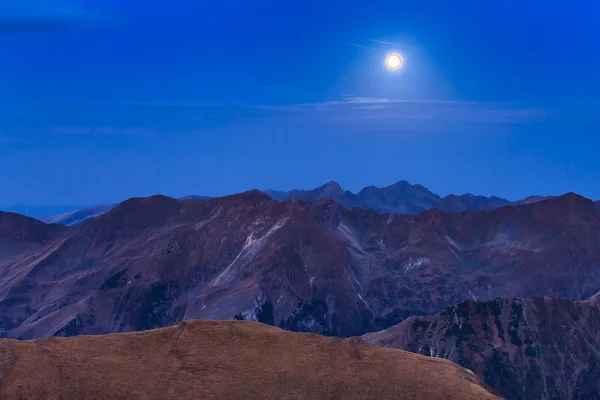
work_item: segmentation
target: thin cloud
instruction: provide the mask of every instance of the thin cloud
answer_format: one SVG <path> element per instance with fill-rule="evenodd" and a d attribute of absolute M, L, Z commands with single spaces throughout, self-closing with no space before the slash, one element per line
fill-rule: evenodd
<path fill-rule="evenodd" d="M 333 116 L 341 116 L 346 119 L 395 120 L 436 120 L 440 122 L 495 123 L 503 124 L 532 122 L 545 120 L 548 114 L 546 110 L 525 107 L 516 102 L 503 101 L 497 102 L 462 101 L 448 100 L 424 99 L 404 99 L 369 97 L 351 96 L 342 99 L 317 103 L 306 103 L 280 107 L 284 109 L 303 110 L 307 112 L 314 110 L 325 112 Z"/>
<path fill-rule="evenodd" d="M 411 48 L 413 47 L 405 44 L 403 44 L 386 41 L 375 39 L 369 39 L 369 41 L 376 43 L 382 44 L 386 45 L 399 46 L 407 48 Z"/>
<path fill-rule="evenodd" d="M 372 50 L 379 50 L 376 48 L 359 44 L 355 43 L 340 41 L 336 40 L 333 42 L 348 46 L 365 49 Z"/>
<path fill-rule="evenodd" d="M 419 103 L 426 104 L 445 104 L 449 105 L 464 104 L 512 104 L 512 102 L 496 102 L 492 103 L 488 102 L 466 101 L 445 100 L 427 99 L 404 99 L 384 98 L 370 97 L 352 96 L 350 97 L 346 97 L 342 100 L 322 102 L 313 104 L 314 105 L 334 105 L 379 104 L 379 105 L 386 104 L 395 104 L 406 103 L 415 104 Z"/>

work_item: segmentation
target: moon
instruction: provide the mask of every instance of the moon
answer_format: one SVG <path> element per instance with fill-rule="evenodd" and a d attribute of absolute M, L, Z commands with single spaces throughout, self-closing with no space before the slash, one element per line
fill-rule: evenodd
<path fill-rule="evenodd" d="M 394 69 L 396 69 L 400 67 L 403 61 L 400 55 L 396 54 L 392 54 L 387 57 L 386 64 L 389 68 Z"/>

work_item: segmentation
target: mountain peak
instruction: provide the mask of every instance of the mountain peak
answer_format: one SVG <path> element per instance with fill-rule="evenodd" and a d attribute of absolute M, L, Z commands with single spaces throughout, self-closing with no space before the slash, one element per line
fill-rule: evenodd
<path fill-rule="evenodd" d="M 342 190 L 341 186 L 336 182 L 334 181 L 330 181 L 321 187 L 325 189 L 326 190 Z"/>
<path fill-rule="evenodd" d="M 541 201 L 533 203 L 542 207 L 555 206 L 559 207 L 563 207 L 568 206 L 575 209 L 583 211 L 593 211 L 597 208 L 593 201 L 575 193 L 571 192 L 555 197 L 550 197 Z"/>
<path fill-rule="evenodd" d="M 400 187 L 413 187 L 413 185 L 409 183 L 409 182 L 405 180 L 401 180 L 391 185 L 387 186 L 387 188 Z"/>

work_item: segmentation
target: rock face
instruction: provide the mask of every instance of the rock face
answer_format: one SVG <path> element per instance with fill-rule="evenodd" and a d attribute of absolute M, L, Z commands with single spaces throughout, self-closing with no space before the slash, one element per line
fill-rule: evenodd
<path fill-rule="evenodd" d="M 5 337 L 29 339 L 51 335 L 66 336 L 142 330 L 167 326 L 185 319 L 245 319 L 268 323 L 289 330 L 315 332 L 327 335 L 352 336 L 388 328 L 410 316 L 434 314 L 465 299 L 489 300 L 498 297 L 531 297 L 548 295 L 573 300 L 583 299 L 600 290 L 600 211 L 590 200 L 571 194 L 532 204 L 484 212 L 446 213 L 436 210 L 410 215 L 379 214 L 364 209 L 348 209 L 326 198 L 315 202 L 276 201 L 258 190 L 231 196 L 207 200 L 178 200 L 161 196 L 131 199 L 76 228 L 66 228 L 26 219 L 0 225 L 0 332 Z"/>
<path fill-rule="evenodd" d="M 439 315 L 427 317 L 412 317 L 395 326 L 384 331 L 365 335 L 364 339 L 373 345 L 403 349 L 434 357 L 446 358 L 474 371 L 507 399 L 539 399 L 550 400 L 595 399 L 600 398 L 600 294 L 589 300 L 575 302 L 544 297 L 530 300 L 505 300 L 501 299 L 485 302 L 467 301 L 446 309 Z"/>
<path fill-rule="evenodd" d="M 340 340 L 314 335 L 296 334 L 253 322 L 219 321 L 189 321 L 164 329 L 128 334 L 47 339 L 33 342 L 0 341 L 0 398 L 5 399 L 141 399 L 357 399 L 488 400 L 500 398 L 471 372 L 446 360 L 429 358 L 398 350 L 376 348 L 355 339 Z"/>

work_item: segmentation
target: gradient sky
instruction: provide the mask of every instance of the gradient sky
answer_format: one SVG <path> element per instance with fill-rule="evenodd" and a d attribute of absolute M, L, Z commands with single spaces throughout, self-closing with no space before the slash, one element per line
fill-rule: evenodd
<path fill-rule="evenodd" d="M 15 204 L 54 205 L 66 204 L 89 205 L 160 193 L 173 196 L 193 194 L 220 195 L 251 189 L 313 188 L 333 179 L 353 192 L 367 185 L 385 186 L 402 179 L 421 184 L 440 194 L 468 192 L 516 199 L 535 194 L 559 194 L 571 191 L 600 200 L 600 54 L 598 50 L 600 2 L 504 1 L 429 1 L 374 0 L 359 2 L 341 0 L 290 2 L 278 0 L 209 2 L 194 0 L 158 1 L 118 0 L 0 0 L 0 206 Z M 386 70 L 383 63 L 388 52 L 399 51 L 406 61 L 401 71 Z"/>

